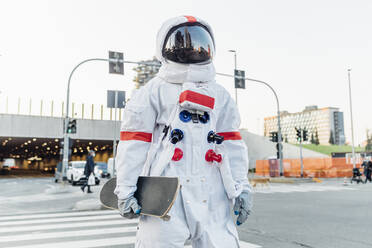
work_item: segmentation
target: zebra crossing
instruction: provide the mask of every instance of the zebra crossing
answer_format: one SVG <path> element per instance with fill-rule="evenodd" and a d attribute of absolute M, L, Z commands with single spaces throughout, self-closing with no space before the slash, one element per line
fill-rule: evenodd
<path fill-rule="evenodd" d="M 107 210 L 98 210 L 96 211 L 82 211 L 70 212 L 48 213 L 30 213 L 5 216 L 0 216 L 0 247 L 25 248 L 54 248 L 71 247 L 75 248 L 102 247 L 134 247 L 136 233 L 137 229 L 138 219 L 127 220 L 118 215 L 117 211 Z M 260 248 L 261 246 L 242 241 L 240 241 L 241 248 Z M 191 248 L 188 244 L 186 247 Z"/>

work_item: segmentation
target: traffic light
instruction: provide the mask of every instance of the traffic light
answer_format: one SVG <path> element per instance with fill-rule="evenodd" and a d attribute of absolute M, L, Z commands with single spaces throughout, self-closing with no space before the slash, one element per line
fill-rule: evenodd
<path fill-rule="evenodd" d="M 297 140 L 301 142 L 302 141 L 301 134 L 301 129 L 299 129 L 295 128 L 297 137 Z"/>
<path fill-rule="evenodd" d="M 308 135 L 307 137 L 308 130 L 304 129 L 303 130 L 303 134 L 302 138 L 303 136 L 303 141 L 307 141 L 308 139 Z"/>
<path fill-rule="evenodd" d="M 270 141 L 274 142 L 278 142 L 278 132 L 270 132 Z"/>
<path fill-rule="evenodd" d="M 76 133 L 77 127 L 76 123 L 76 119 L 73 119 L 69 121 L 67 129 L 67 133 L 74 134 Z"/>

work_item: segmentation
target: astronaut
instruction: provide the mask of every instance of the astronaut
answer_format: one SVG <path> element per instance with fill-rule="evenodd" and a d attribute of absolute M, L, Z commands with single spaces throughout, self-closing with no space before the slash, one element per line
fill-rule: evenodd
<path fill-rule="evenodd" d="M 231 210 L 237 215 L 236 225 L 244 223 L 251 211 L 252 203 L 252 190 L 247 178 L 248 168 L 247 148 L 239 132 L 240 118 L 236 105 L 227 91 L 215 81 L 215 70 L 212 62 L 215 55 L 215 42 L 211 27 L 201 19 L 191 16 L 180 16 L 166 21 L 158 32 L 157 39 L 156 56 L 162 63 L 159 73 L 135 94 L 126 106 L 120 136 L 120 141 L 116 158 L 117 172 L 117 186 L 114 193 L 118 196 L 119 213 L 125 218 L 134 218 L 139 216 L 141 209 L 134 196 L 139 175 L 162 176 L 177 176 L 182 186 L 173 206 L 168 214 L 172 217 L 167 221 L 154 217 L 141 215 L 137 235 L 135 248 L 164 248 L 183 247 L 186 241 L 190 241 L 193 247 L 218 248 L 239 247 L 238 235 Z"/>

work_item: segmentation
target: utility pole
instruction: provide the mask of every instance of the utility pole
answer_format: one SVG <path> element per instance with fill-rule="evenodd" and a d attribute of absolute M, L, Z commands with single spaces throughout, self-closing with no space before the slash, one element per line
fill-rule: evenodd
<path fill-rule="evenodd" d="M 116 174 L 116 165 L 115 161 L 116 159 L 117 141 L 117 131 L 116 133 L 117 127 L 117 107 L 118 91 L 115 91 L 115 104 L 114 106 L 115 110 L 114 115 L 115 113 L 115 119 L 114 130 L 115 128 L 114 134 L 113 151 L 113 171 L 114 177 Z"/>
<path fill-rule="evenodd" d="M 348 69 L 348 78 L 349 90 L 349 94 L 350 112 L 351 124 L 352 142 L 352 154 L 353 168 L 356 168 L 355 153 L 354 135 L 353 120 L 352 103 L 351 85 L 351 77 L 350 75 L 351 69 Z"/>
<path fill-rule="evenodd" d="M 234 53 L 234 70 L 237 70 L 237 57 L 236 50 L 227 50 L 230 52 Z M 238 98 L 237 93 L 237 89 L 235 86 L 235 97 L 236 103 L 238 106 Z"/>
<path fill-rule="evenodd" d="M 278 136 L 279 152 L 280 172 L 280 176 L 283 176 L 283 162 L 282 143 L 283 139 L 282 138 L 281 128 L 280 115 L 280 110 L 279 99 L 277 94 L 273 87 L 268 83 L 267 82 L 255 79 L 244 77 L 244 80 L 250 81 L 262 84 L 266 86 L 271 90 L 275 97 L 277 109 L 277 113 L 278 123 L 277 121 L 278 129 Z M 235 78 L 236 76 L 223 73 L 218 73 L 217 71 L 216 75 Z"/>
<path fill-rule="evenodd" d="M 302 142 L 305 135 L 304 132 L 306 132 L 305 129 L 303 129 L 295 127 L 297 139 L 299 141 L 300 145 L 300 154 L 301 170 L 301 177 L 303 177 L 303 172 L 304 168 L 303 167 L 303 161 L 302 146 Z"/>

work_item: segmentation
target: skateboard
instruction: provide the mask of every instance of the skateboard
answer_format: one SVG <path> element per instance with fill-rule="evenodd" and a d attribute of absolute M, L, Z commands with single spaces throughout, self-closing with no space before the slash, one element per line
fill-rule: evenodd
<path fill-rule="evenodd" d="M 178 177 L 166 177 L 144 176 L 139 176 L 137 184 L 137 189 L 134 195 L 138 202 L 141 207 L 141 215 L 146 215 L 161 218 L 165 220 L 169 220 L 170 216 L 167 215 L 174 203 L 178 193 L 180 186 Z M 100 195 L 100 200 L 103 206 L 107 208 L 114 209 L 118 209 L 118 200 L 116 195 L 114 192 L 116 185 L 116 178 L 113 178 L 106 182 L 101 190 Z"/>

